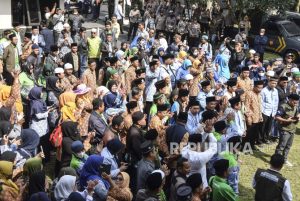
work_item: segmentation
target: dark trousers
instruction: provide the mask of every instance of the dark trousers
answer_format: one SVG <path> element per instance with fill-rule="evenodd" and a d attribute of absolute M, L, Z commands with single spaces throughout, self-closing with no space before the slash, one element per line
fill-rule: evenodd
<path fill-rule="evenodd" d="M 190 48 L 193 47 L 198 47 L 199 46 L 200 38 L 198 37 L 189 36 L 188 40 L 188 44 Z"/>
<path fill-rule="evenodd" d="M 277 145 L 275 153 L 280 154 L 282 154 L 284 157 L 286 162 L 288 154 L 293 142 L 294 136 L 294 134 L 290 132 L 286 131 L 284 131 L 280 129 L 279 132 L 280 132 L 280 136 L 278 145 Z"/>
<path fill-rule="evenodd" d="M 273 117 L 271 116 L 267 116 L 263 114 L 262 113 L 263 120 L 261 128 L 261 132 L 259 138 L 259 142 L 262 143 L 260 142 L 265 142 L 269 140 L 270 133 L 273 120 Z"/>
<path fill-rule="evenodd" d="M 171 44 L 173 42 L 174 36 L 174 32 L 167 31 L 166 34 L 166 39 L 169 44 Z"/>
<path fill-rule="evenodd" d="M 98 20 L 98 19 L 100 15 L 100 8 L 101 4 L 100 3 L 98 4 L 93 5 L 93 20 Z"/>
<path fill-rule="evenodd" d="M 45 157 L 43 160 L 43 162 L 44 164 L 50 161 L 50 151 L 53 149 L 51 143 L 49 143 L 50 133 L 47 133 L 47 134 L 41 137 L 40 138 L 40 145 L 43 149 L 43 150 Z M 42 151 L 41 149 L 40 151 Z"/>
<path fill-rule="evenodd" d="M 261 123 L 253 123 L 252 125 L 248 127 L 246 137 L 245 136 L 243 144 L 247 143 L 251 143 L 250 144 L 252 148 L 258 140 L 260 133 L 260 131 Z"/>
<path fill-rule="evenodd" d="M 133 35 L 132 34 L 133 39 L 136 35 L 136 34 L 138 27 L 138 23 L 130 23 L 128 34 L 128 42 L 130 40 L 131 36 L 132 33 Z"/>

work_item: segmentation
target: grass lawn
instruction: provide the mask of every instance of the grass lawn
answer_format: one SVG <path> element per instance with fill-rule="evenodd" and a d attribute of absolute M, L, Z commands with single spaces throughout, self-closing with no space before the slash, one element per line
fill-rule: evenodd
<path fill-rule="evenodd" d="M 268 161 L 270 160 L 270 156 L 274 153 L 277 143 L 271 144 L 273 145 L 262 147 L 260 152 L 255 152 L 252 156 L 251 154 L 247 155 L 241 155 L 240 159 L 242 162 L 240 172 L 240 182 L 239 186 L 240 190 L 240 201 L 253 201 L 255 192 L 252 187 L 252 179 L 257 168 L 268 168 L 269 166 Z M 290 151 L 288 159 L 294 166 L 292 167 L 288 167 L 284 166 L 281 172 L 284 177 L 290 181 L 293 196 L 293 200 L 300 200 L 300 194 L 299 190 L 300 182 L 299 177 L 300 179 L 300 168 L 299 170 L 300 162 L 299 152 L 300 142 L 300 135 L 295 135 L 295 136 L 292 148 Z"/>

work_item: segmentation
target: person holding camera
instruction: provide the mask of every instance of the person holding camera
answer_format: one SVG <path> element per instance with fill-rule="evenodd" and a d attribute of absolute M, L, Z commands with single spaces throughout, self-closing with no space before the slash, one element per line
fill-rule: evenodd
<path fill-rule="evenodd" d="M 295 94 L 290 94 L 288 98 L 288 102 L 283 104 L 279 107 L 276 115 L 275 118 L 279 123 L 279 127 L 280 137 L 278 145 L 277 145 L 275 153 L 279 154 L 283 154 L 285 162 L 287 166 L 294 166 L 288 161 L 287 160 L 288 154 L 293 142 L 294 136 L 294 134 L 296 130 L 296 126 L 298 122 L 300 115 L 297 108 L 299 100 L 299 95 Z"/>

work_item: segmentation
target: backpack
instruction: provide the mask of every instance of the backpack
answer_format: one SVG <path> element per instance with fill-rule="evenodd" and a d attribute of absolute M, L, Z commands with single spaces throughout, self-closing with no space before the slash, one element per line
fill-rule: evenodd
<path fill-rule="evenodd" d="M 54 147 L 57 148 L 61 147 L 62 145 L 62 140 L 63 136 L 62 133 L 61 124 L 58 124 L 58 125 L 53 131 L 50 136 L 50 139 L 49 140 Z"/>

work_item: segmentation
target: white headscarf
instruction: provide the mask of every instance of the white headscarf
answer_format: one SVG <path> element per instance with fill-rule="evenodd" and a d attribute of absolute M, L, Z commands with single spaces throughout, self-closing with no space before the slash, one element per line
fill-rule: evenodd
<path fill-rule="evenodd" d="M 77 190 L 75 189 L 76 181 L 76 177 L 74 176 L 69 175 L 65 175 L 61 177 L 55 187 L 54 194 L 56 201 L 65 201 L 74 190 Z"/>

